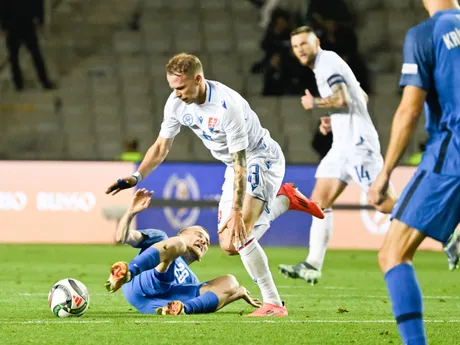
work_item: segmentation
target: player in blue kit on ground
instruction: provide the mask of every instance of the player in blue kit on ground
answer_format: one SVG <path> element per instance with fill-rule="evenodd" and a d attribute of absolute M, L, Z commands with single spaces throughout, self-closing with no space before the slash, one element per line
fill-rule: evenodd
<path fill-rule="evenodd" d="M 208 313 L 216 311 L 228 304 L 237 300 L 242 299 L 254 307 L 261 307 L 259 301 L 252 298 L 247 290 L 239 284 L 235 277 L 231 275 L 225 275 L 206 282 L 200 282 L 189 266 L 193 262 L 201 259 L 207 252 L 209 244 L 209 234 L 203 227 L 193 226 L 182 229 L 177 236 L 169 238 L 163 231 L 154 229 L 138 230 L 130 230 L 130 224 L 134 216 L 149 207 L 152 193 L 142 189 L 136 192 L 127 212 L 120 221 L 117 231 L 117 241 L 140 249 L 139 253 L 129 264 L 125 262 L 118 262 L 112 265 L 111 273 L 105 286 L 109 292 L 115 292 L 122 286 L 126 300 L 142 313 L 168 315 L 203 313 Z"/>
<path fill-rule="evenodd" d="M 413 345 L 423 345 L 427 343 L 423 320 L 423 309 L 422 294 L 411 262 L 418 247 L 427 236 L 446 244 L 460 221 L 460 69 L 458 65 L 460 58 L 460 8 L 456 0 L 424 0 L 424 5 L 431 18 L 412 28 L 408 32 L 405 40 L 402 73 L 400 84 L 404 89 L 402 99 L 394 117 L 390 142 L 383 169 L 369 191 L 369 202 L 378 205 L 385 197 L 390 176 L 408 144 L 425 104 L 426 120 L 426 129 L 429 137 L 426 150 L 416 172 L 397 202 L 392 213 L 392 222 L 379 255 L 380 268 L 384 274 L 392 304 L 393 312 L 404 344 Z"/>

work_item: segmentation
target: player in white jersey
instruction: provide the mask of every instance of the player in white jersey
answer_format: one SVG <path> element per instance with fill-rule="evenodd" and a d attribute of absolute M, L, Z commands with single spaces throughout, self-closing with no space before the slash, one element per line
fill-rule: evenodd
<path fill-rule="evenodd" d="M 211 152 L 214 157 L 227 165 L 218 213 L 220 246 L 228 254 L 239 254 L 246 269 L 253 280 L 258 284 L 262 294 L 264 305 L 249 316 L 288 316 L 287 311 L 279 296 L 268 266 L 268 260 L 257 240 L 268 228 L 271 220 L 293 206 L 299 198 L 310 207 L 310 213 L 323 216 L 319 207 L 295 191 L 291 184 L 280 189 L 285 171 L 285 160 L 281 148 L 270 136 L 269 132 L 262 127 L 258 118 L 244 98 L 233 90 L 221 83 L 204 79 L 203 70 L 200 60 L 195 56 L 183 53 L 170 58 L 167 67 L 167 79 L 170 87 L 174 90 L 166 102 L 163 121 L 159 137 L 146 154 L 136 173 L 129 177 L 120 179 L 106 191 L 115 194 L 120 190 L 134 186 L 162 163 L 182 125 L 192 129 Z M 278 190 L 288 198 L 277 197 Z"/>
<path fill-rule="evenodd" d="M 332 206 L 337 197 L 341 194 L 349 182 L 353 179 L 366 192 L 382 169 L 383 164 L 378 135 L 367 110 L 367 97 L 350 68 L 343 59 L 334 52 L 321 49 L 319 40 L 311 28 L 304 26 L 293 31 L 291 35 L 291 45 L 296 56 L 302 65 L 307 66 L 313 70 L 316 77 L 320 98 L 315 98 L 306 90 L 301 102 L 306 111 L 317 107 L 326 110 L 331 115 L 321 118 L 320 130 L 324 134 L 332 130 L 333 136 L 333 143 L 330 150 L 320 163 L 315 176 L 316 182 L 311 198 L 319 203 L 325 214 L 325 220 L 313 218 L 310 234 L 309 254 L 305 261 L 296 265 L 280 265 L 280 271 L 287 276 L 294 278 L 300 278 L 315 284 L 321 276 L 321 272 L 329 239 L 332 235 L 333 227 Z M 396 198 L 390 193 L 385 201 L 377 207 L 378 211 L 385 213 L 391 212 Z"/>

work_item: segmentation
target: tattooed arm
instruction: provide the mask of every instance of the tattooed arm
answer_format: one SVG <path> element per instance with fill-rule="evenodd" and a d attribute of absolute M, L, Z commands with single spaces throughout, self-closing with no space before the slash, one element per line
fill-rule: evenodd
<path fill-rule="evenodd" d="M 247 170 L 246 161 L 246 150 L 242 150 L 237 152 L 232 153 L 232 163 L 234 170 L 234 194 L 232 210 L 242 213 L 243 203 L 246 191 Z"/>
<path fill-rule="evenodd" d="M 325 98 L 313 97 L 308 90 L 305 91 L 305 95 L 301 99 L 302 104 L 305 109 L 308 110 L 315 108 L 320 108 L 329 110 L 330 112 L 339 113 L 348 112 L 351 99 L 346 84 L 342 82 L 334 84 L 330 87 L 333 93 L 331 96 Z"/>

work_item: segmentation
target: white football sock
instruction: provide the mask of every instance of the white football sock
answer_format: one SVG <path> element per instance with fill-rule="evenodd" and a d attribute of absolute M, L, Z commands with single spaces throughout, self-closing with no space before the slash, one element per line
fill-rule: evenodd
<path fill-rule="evenodd" d="M 253 230 L 252 233 L 252 234 L 255 238 L 258 241 L 265 233 L 270 227 L 271 226 L 264 224 L 260 224 L 262 225 L 256 225 Z"/>
<path fill-rule="evenodd" d="M 310 231 L 310 236 L 309 253 L 307 257 L 306 262 L 321 271 L 323 265 L 328 244 L 333 232 L 333 216 L 332 209 L 324 209 L 325 219 L 320 219 L 313 217 L 311 226 Z"/>
<path fill-rule="evenodd" d="M 289 200 L 286 196 L 282 195 L 278 195 L 273 202 L 270 211 L 268 215 L 270 223 L 283 214 L 289 209 L 289 204 L 290 204 Z M 270 227 L 270 225 L 262 224 L 256 224 L 253 230 L 252 234 L 258 241 Z"/>
<path fill-rule="evenodd" d="M 263 302 L 272 304 L 282 306 L 281 300 L 269 269 L 267 256 L 255 237 L 250 244 L 251 239 L 247 242 L 250 243 L 243 248 L 239 252 L 242 262 L 250 276 L 259 287 L 262 295 Z"/>
<path fill-rule="evenodd" d="M 274 221 L 277 218 L 283 214 L 287 211 L 288 211 L 290 203 L 288 198 L 284 195 L 278 195 L 274 200 L 272 203 L 269 216 L 270 222 Z"/>

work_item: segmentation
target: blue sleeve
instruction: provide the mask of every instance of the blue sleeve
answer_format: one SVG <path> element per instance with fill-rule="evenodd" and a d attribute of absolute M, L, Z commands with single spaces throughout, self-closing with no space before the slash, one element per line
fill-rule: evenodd
<path fill-rule="evenodd" d="M 406 36 L 404 45 L 402 73 L 400 81 L 400 86 L 403 87 L 409 85 L 418 87 L 428 92 L 432 86 L 434 60 L 433 37 L 433 27 L 430 22 L 426 22 L 421 25 L 413 28 L 409 30 Z"/>
<path fill-rule="evenodd" d="M 162 241 L 167 239 L 168 238 L 167 234 L 163 231 L 155 229 L 146 229 L 142 230 L 135 230 L 138 231 L 144 235 L 144 240 L 137 245 L 136 248 L 145 249 L 150 247 L 154 244 Z"/>

